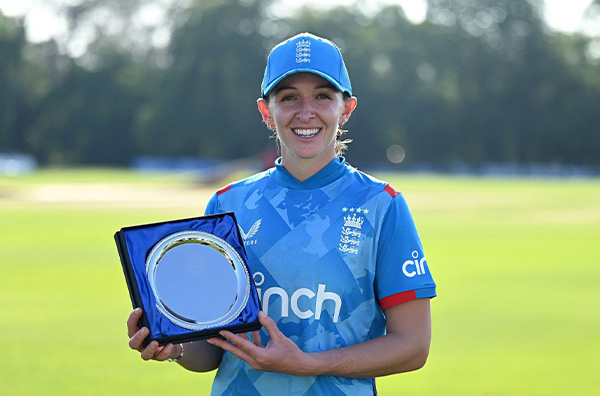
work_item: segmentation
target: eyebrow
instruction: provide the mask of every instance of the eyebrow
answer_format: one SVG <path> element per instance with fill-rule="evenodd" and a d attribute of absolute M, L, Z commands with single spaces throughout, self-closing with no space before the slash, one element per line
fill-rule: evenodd
<path fill-rule="evenodd" d="M 280 92 L 284 90 L 291 90 L 296 88 L 289 86 L 280 86 L 273 90 L 273 94 L 276 95 Z"/>
<path fill-rule="evenodd" d="M 335 90 L 337 91 L 337 90 L 334 86 L 334 85 L 330 83 L 325 83 L 327 84 L 323 84 L 316 87 L 316 89 L 321 89 L 323 88 Z"/>

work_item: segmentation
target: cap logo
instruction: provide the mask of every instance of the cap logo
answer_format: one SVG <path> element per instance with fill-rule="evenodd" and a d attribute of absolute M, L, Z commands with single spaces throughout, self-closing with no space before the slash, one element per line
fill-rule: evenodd
<path fill-rule="evenodd" d="M 311 41 L 302 39 L 296 43 L 296 53 L 295 55 L 296 63 L 310 63 L 310 51 Z"/>

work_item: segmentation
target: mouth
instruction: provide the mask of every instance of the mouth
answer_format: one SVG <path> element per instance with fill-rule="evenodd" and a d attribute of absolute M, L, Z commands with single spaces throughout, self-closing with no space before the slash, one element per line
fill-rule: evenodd
<path fill-rule="evenodd" d="M 320 132 L 321 128 L 293 128 L 292 131 L 297 135 L 303 138 L 310 138 L 314 136 Z"/>

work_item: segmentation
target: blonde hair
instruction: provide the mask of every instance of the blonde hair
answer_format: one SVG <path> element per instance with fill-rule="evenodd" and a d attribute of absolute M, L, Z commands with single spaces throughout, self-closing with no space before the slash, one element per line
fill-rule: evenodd
<path fill-rule="evenodd" d="M 343 134 L 347 133 L 349 131 L 339 128 L 338 129 L 336 136 L 335 148 L 336 150 L 336 156 L 340 156 L 343 155 L 346 150 L 347 150 L 348 146 L 352 141 L 352 139 L 347 139 L 341 140 Z"/>

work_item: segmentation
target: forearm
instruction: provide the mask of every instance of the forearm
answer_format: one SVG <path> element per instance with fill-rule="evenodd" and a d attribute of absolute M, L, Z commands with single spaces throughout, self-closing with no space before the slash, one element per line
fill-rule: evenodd
<path fill-rule="evenodd" d="M 183 367 L 188 370 L 198 372 L 205 372 L 214 370 L 219 366 L 223 353 L 222 349 L 209 344 L 205 341 L 196 341 L 183 344 L 184 352 L 183 357 L 177 362 Z M 179 346 L 176 346 L 173 351 L 172 355 L 179 356 L 182 354 Z"/>
<path fill-rule="evenodd" d="M 421 368 L 426 362 L 429 351 L 429 337 L 413 337 L 404 337 L 398 334 L 388 334 L 381 337 L 355 345 L 318 353 L 311 353 L 306 355 L 305 375 L 329 375 L 358 378 L 369 378 L 410 371 Z"/>
<path fill-rule="evenodd" d="M 431 320 L 429 299 L 412 301 L 389 308 L 385 311 L 386 319 L 387 334 L 383 336 L 350 346 L 323 352 L 308 354 L 304 356 L 308 359 L 308 367 L 314 371 L 308 375 L 330 375 L 359 378 L 368 378 L 410 371 L 421 368 L 427 360 L 431 339 Z"/>

